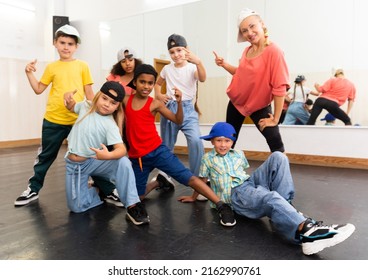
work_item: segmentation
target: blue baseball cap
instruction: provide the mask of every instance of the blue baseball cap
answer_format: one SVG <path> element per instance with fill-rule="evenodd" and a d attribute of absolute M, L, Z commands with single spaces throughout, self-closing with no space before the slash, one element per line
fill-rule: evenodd
<path fill-rule="evenodd" d="M 327 113 L 324 118 L 321 119 L 321 121 L 334 121 L 336 119 L 332 114 L 328 113 Z"/>
<path fill-rule="evenodd" d="M 201 138 L 199 139 L 210 140 L 216 137 L 223 137 L 231 139 L 233 141 L 237 140 L 236 139 L 236 132 L 234 128 L 231 124 L 224 122 L 219 122 L 215 123 L 210 132 L 209 135 L 199 137 Z"/>

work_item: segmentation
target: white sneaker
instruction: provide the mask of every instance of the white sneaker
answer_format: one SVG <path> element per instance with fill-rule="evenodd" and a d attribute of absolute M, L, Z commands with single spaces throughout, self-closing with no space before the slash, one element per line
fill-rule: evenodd
<path fill-rule="evenodd" d="M 207 200 L 209 199 L 204 196 L 200 194 L 199 194 L 196 199 L 198 201 L 209 201 Z"/>
<path fill-rule="evenodd" d="M 308 218 L 304 225 L 301 233 L 300 233 L 302 244 L 302 249 L 304 254 L 309 255 L 317 253 L 328 247 L 336 245 L 342 242 L 350 236 L 355 230 L 355 226 L 351 224 L 338 225 L 338 224 L 326 226 L 321 222 L 316 222 L 309 218 Z"/>

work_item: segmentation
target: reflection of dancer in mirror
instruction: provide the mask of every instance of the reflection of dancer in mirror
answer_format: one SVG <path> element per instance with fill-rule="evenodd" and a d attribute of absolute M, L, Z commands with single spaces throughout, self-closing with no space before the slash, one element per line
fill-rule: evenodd
<path fill-rule="evenodd" d="M 325 121 L 325 125 L 327 126 L 331 126 L 335 125 L 336 118 L 331 114 L 329 113 L 327 113 L 324 118 L 320 119 L 321 121 Z"/>
<path fill-rule="evenodd" d="M 306 79 L 304 75 L 300 75 L 295 78 L 294 84 L 294 89 L 291 94 L 291 98 L 288 93 L 288 97 L 290 98 L 290 104 L 288 108 L 286 113 L 285 118 L 282 124 L 287 125 L 302 124 L 306 124 L 309 118 L 310 114 L 310 108 L 313 102 L 309 97 L 309 93 L 310 94 L 317 96 L 320 94 L 317 92 L 312 90 L 305 86 Z"/>
<path fill-rule="evenodd" d="M 318 117 L 324 108 L 336 118 L 342 121 L 346 125 L 352 125 L 350 117 L 348 116 L 352 108 L 355 98 L 356 93 L 356 89 L 353 83 L 347 79 L 345 77 L 343 69 L 337 69 L 335 72 L 333 77 L 326 81 L 323 85 L 315 84 L 316 90 L 321 93 L 319 97 L 315 100 L 313 107 L 311 111 L 311 115 L 306 125 L 314 125 Z M 348 100 L 348 105 L 345 113 L 340 107 Z"/>
<path fill-rule="evenodd" d="M 280 134 L 278 125 L 281 115 L 284 102 L 284 98 L 289 87 L 289 75 L 283 52 L 275 43 L 270 41 L 268 37 L 268 32 L 265 24 L 258 13 L 249 9 L 245 9 L 240 12 L 238 19 L 238 42 L 249 42 L 251 45 L 245 48 L 238 67 L 231 65 L 215 53 L 215 63 L 222 67 L 232 75 L 232 80 L 227 90 L 227 94 L 230 99 L 227 109 L 226 121 L 234 126 L 238 137 L 241 128 L 246 116 L 249 116 L 265 138 L 271 151 L 279 151 L 284 152 L 284 145 Z M 274 112 L 272 113 L 271 104 L 273 100 Z"/>

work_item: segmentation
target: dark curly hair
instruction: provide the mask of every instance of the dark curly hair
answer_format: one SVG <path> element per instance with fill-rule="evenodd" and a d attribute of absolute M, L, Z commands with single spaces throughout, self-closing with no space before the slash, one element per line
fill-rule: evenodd
<path fill-rule="evenodd" d="M 118 63 L 114 64 L 110 72 L 112 75 L 116 75 L 121 76 L 125 75 L 126 73 L 122 66 L 120 62 L 116 62 Z M 135 62 L 135 68 L 143 63 L 141 59 L 134 58 Z"/>

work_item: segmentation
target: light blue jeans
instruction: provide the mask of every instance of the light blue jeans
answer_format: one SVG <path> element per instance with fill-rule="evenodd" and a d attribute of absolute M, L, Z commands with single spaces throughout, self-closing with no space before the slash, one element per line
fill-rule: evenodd
<path fill-rule="evenodd" d="M 295 125 L 298 119 L 300 123 L 304 125 L 306 124 L 310 116 L 310 114 L 304 107 L 304 103 L 302 102 L 292 102 L 289 106 L 282 124 L 285 125 Z"/>
<path fill-rule="evenodd" d="M 290 171 L 288 158 L 282 152 L 273 152 L 266 161 L 251 174 L 250 178 L 241 185 L 232 189 L 232 206 L 235 212 L 252 219 L 258 219 L 266 216 L 270 218 L 272 223 L 276 230 L 288 240 L 295 243 L 299 243 L 301 241 L 295 236 L 299 225 L 307 219 L 297 211 L 290 203 L 294 196 L 294 186 Z"/>
<path fill-rule="evenodd" d="M 195 110 L 192 101 L 187 101 L 182 102 L 183 107 L 183 111 L 184 117 L 182 125 L 178 125 L 165 118 L 161 116 L 160 125 L 160 132 L 163 143 L 173 152 L 179 131 L 182 131 L 185 136 L 187 141 L 188 153 L 189 168 L 194 175 L 197 176 L 199 175 L 199 170 L 202 157 L 204 153 L 204 147 L 201 139 L 200 138 L 201 134 L 200 132 L 198 114 Z M 170 100 L 166 105 L 168 109 L 175 113 L 176 113 L 177 109 L 177 102 Z"/>
<path fill-rule="evenodd" d="M 116 186 L 120 199 L 126 208 L 139 202 L 140 200 L 137 193 L 135 177 L 133 171 L 130 160 L 126 157 L 123 157 L 117 160 L 99 160 L 92 158 L 90 158 L 82 162 L 74 162 L 65 157 L 66 165 L 66 196 L 69 209 L 73 212 L 78 213 L 83 212 L 89 209 L 97 206 L 103 203 L 94 187 L 89 187 L 88 182 L 89 176 L 98 176 L 110 179 Z"/>

